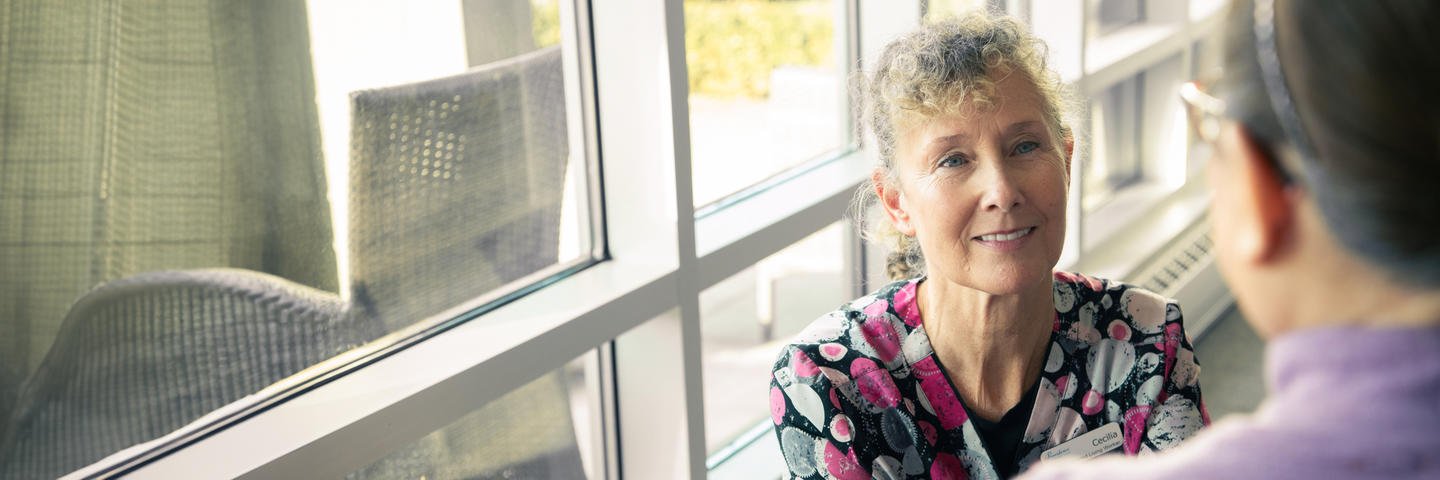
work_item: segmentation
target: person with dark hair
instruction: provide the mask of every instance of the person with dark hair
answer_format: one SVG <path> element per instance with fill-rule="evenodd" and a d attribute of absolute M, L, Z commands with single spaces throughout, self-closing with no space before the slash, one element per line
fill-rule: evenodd
<path fill-rule="evenodd" d="M 1253 478 L 1440 479 L 1440 187 L 1440 32 L 1440 2 L 1425 0 L 1360 2 L 1345 0 L 1239 0 L 1227 20 L 1224 78 L 1209 95 L 1199 83 L 1181 89 L 1198 136 L 1214 145 L 1215 155 L 1209 162 L 1213 229 L 1220 268 L 1248 322 L 1268 341 L 1265 369 L 1268 396 L 1253 414 L 1224 419 L 1173 451 L 1145 458 L 1040 463 L 1024 479 Z"/>
<path fill-rule="evenodd" d="M 1063 81 L 1045 65 L 1045 46 L 1015 19 L 978 12 L 958 19 L 926 25 L 888 44 L 860 95 L 880 155 L 870 183 L 861 191 L 862 209 L 875 204 L 869 233 L 892 248 L 889 272 L 893 282 L 820 318 L 781 350 L 772 372 L 770 402 L 775 429 L 790 475 L 801 479 L 1007 478 L 1035 463 L 1046 452 L 1103 437 L 1105 447 L 1129 454 L 1172 448 L 1208 423 L 1198 384 L 1199 365 L 1185 335 L 1179 305 L 1143 288 L 1054 270 L 1063 244 L 1072 146 Z"/>

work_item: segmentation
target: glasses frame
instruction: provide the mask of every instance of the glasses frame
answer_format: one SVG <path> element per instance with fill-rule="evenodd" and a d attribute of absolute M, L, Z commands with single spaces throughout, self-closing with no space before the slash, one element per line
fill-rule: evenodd
<path fill-rule="evenodd" d="M 1181 85 L 1178 94 L 1185 107 L 1188 122 L 1195 137 L 1211 147 L 1212 156 L 1215 150 L 1223 123 L 1228 120 L 1225 101 L 1206 92 L 1202 89 L 1203 82 L 1191 81 Z M 1263 155 L 1266 161 L 1285 185 L 1295 185 L 1299 183 L 1292 170 L 1286 167 L 1276 151 L 1269 148 L 1263 148 Z"/>
<path fill-rule="evenodd" d="M 1213 145 L 1218 139 L 1220 128 L 1225 116 L 1226 105 L 1224 101 L 1205 92 L 1201 87 L 1201 82 L 1195 81 L 1183 83 L 1179 90 L 1179 95 L 1183 103 L 1192 133 L 1203 142 Z"/>

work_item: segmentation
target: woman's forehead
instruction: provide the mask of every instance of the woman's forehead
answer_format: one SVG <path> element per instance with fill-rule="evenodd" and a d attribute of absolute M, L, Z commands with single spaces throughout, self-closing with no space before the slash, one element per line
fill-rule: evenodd
<path fill-rule="evenodd" d="M 937 137 L 954 137 L 958 139 L 996 130 L 1003 132 L 1009 131 L 1018 124 L 1038 122 L 1043 124 L 1034 126 L 1044 128 L 1045 110 L 1043 103 L 1043 98 L 1034 84 L 1022 75 L 1010 75 L 993 84 L 990 94 L 979 98 L 969 92 L 961 101 L 952 102 L 952 107 L 931 116 L 914 115 L 897 123 L 905 132 L 904 137 L 921 137 L 925 143 Z"/>

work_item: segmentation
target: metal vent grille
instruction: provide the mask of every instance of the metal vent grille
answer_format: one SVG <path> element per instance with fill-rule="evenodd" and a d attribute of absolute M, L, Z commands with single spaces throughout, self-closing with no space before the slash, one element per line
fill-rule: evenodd
<path fill-rule="evenodd" d="M 1225 285 L 1215 264 L 1215 257 L 1209 222 L 1200 221 L 1183 232 L 1161 252 L 1156 255 L 1133 275 L 1129 276 L 1145 288 L 1177 301 L 1184 312 L 1187 333 L 1193 341 L 1199 338 L 1233 305 L 1233 299 Z"/>
<path fill-rule="evenodd" d="M 1142 280 L 1144 287 L 1167 296 L 1172 296 L 1193 277 L 1194 273 L 1213 262 L 1212 243 L 1208 228 L 1196 228 L 1186 233 L 1156 259 L 1142 275 L 1135 277 Z"/>

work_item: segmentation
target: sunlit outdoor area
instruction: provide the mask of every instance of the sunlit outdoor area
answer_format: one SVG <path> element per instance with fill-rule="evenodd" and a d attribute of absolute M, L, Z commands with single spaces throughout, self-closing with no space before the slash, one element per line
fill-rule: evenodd
<path fill-rule="evenodd" d="M 694 204 L 699 208 L 738 193 L 794 166 L 842 153 L 851 138 L 846 86 L 844 2 L 829 0 L 685 0 L 685 15 Z M 768 421 L 762 400 L 767 385 L 753 380 L 767 376 L 778 342 L 795 333 L 814 316 L 845 301 L 841 278 L 844 225 L 836 225 L 706 290 L 701 296 L 702 338 L 704 345 L 706 451 L 712 454 L 740 438 L 762 421 Z"/>
<path fill-rule="evenodd" d="M 845 96 L 846 64 L 840 58 L 844 45 L 844 2 L 829 0 L 688 0 L 684 2 L 690 94 L 690 127 L 695 206 L 703 206 L 740 191 L 786 169 L 844 147 L 849 138 Z"/>

